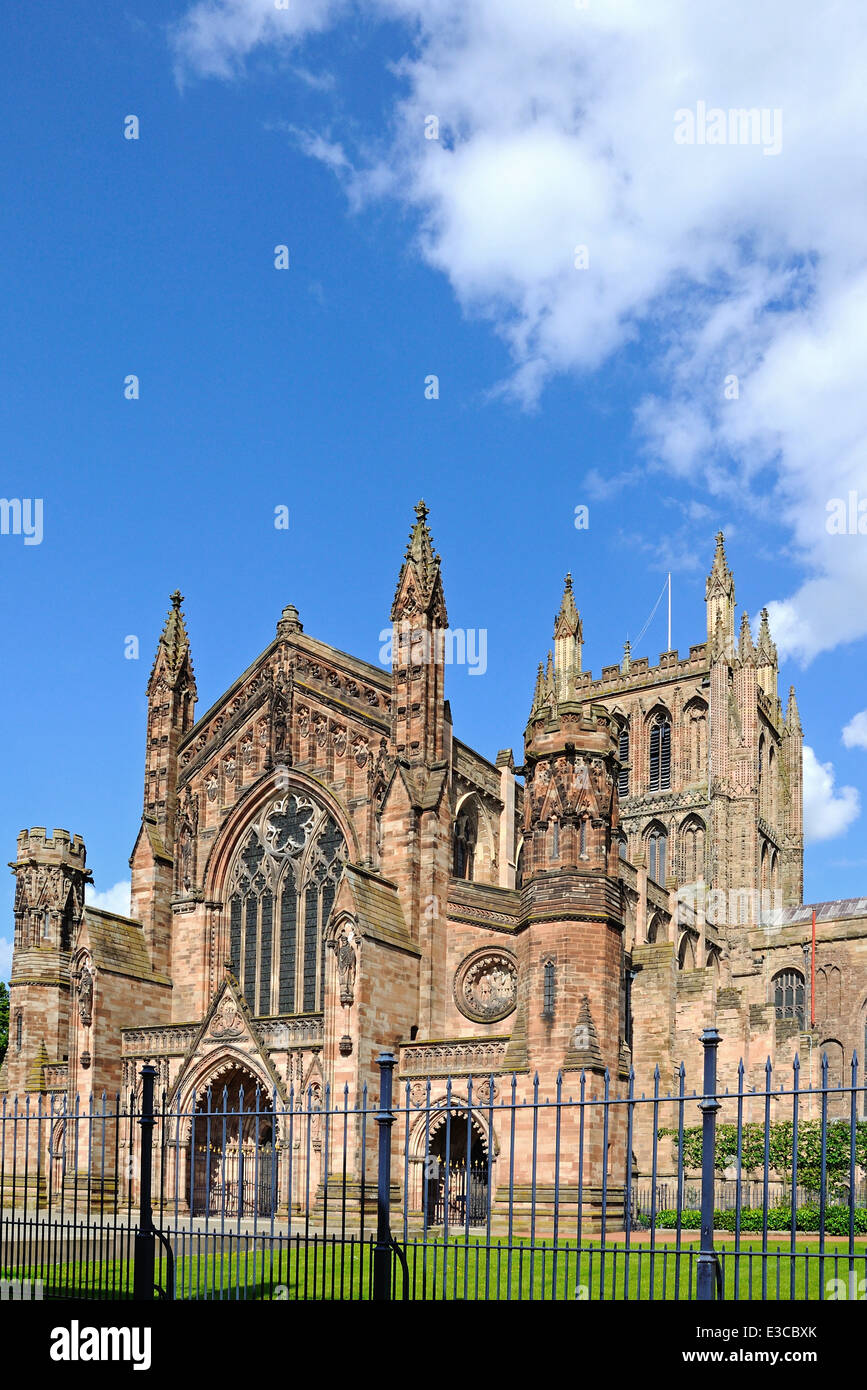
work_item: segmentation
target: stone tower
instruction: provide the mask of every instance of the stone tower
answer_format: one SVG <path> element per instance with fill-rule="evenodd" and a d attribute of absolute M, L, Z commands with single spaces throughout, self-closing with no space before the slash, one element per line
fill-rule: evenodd
<path fill-rule="evenodd" d="M 618 865 L 618 734 L 616 722 L 603 707 L 580 698 L 577 681 L 581 662 L 581 626 L 569 576 L 554 631 L 555 655 L 549 654 L 545 673 L 540 665 L 532 707 L 525 735 L 524 849 L 521 912 L 522 929 L 518 939 L 519 997 L 508 1065 L 518 1066 L 530 1056 L 551 1081 L 559 1071 L 584 1068 L 601 1074 L 607 1067 L 614 1082 L 621 1070 L 621 1046 L 624 1035 L 623 998 L 623 915 Z"/>
<path fill-rule="evenodd" d="M 64 1061 L 68 1050 L 71 987 L 70 964 L 84 909 L 85 886 L 91 879 L 83 839 L 58 828 L 50 838 L 41 826 L 18 834 L 16 861 L 9 865 L 16 877 L 14 953 L 10 992 L 10 1033 L 5 1077 L 11 1093 L 44 1090 L 44 1064 Z"/>
<path fill-rule="evenodd" d="M 193 724 L 197 694 L 189 643 L 181 607 L 182 595 L 175 591 L 157 650 L 147 688 L 147 723 L 144 794 L 142 825 L 130 859 L 132 875 L 131 916 L 143 923 L 152 969 L 169 975 L 171 963 L 171 901 L 174 885 L 173 871 L 177 810 L 178 746 Z"/>

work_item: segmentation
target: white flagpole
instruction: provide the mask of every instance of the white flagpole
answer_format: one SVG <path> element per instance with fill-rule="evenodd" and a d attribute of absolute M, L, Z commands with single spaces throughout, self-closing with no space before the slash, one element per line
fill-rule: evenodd
<path fill-rule="evenodd" d="M 668 577 L 668 645 L 667 650 L 671 651 L 671 572 L 669 572 Z"/>

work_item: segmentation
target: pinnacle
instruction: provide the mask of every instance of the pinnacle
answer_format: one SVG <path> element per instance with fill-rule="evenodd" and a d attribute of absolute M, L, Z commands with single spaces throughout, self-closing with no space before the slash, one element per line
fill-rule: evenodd
<path fill-rule="evenodd" d="M 171 607 L 168 613 L 159 641 L 155 660 L 151 676 L 156 669 L 162 655 L 165 661 L 169 676 L 174 679 L 180 671 L 185 659 L 189 657 L 190 646 L 181 605 L 184 598 L 177 588 L 170 596 Z"/>
<path fill-rule="evenodd" d="M 580 635 L 581 624 L 573 593 L 571 572 L 566 574 L 564 584 L 564 592 L 559 612 L 555 618 L 554 635 L 555 640 L 560 637 Z"/>
<path fill-rule="evenodd" d="M 429 509 L 422 499 L 414 506 L 416 520 L 411 530 L 396 590 L 392 613 L 393 620 L 398 616 L 397 603 L 408 568 L 411 571 L 423 605 L 427 604 L 433 593 L 440 570 L 441 558 L 434 550 L 431 533 L 427 523 Z"/>

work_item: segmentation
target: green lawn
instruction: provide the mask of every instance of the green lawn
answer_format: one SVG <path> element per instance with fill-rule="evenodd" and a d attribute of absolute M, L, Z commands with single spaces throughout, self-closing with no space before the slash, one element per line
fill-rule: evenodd
<path fill-rule="evenodd" d="M 493 1299 L 670 1300 L 695 1296 L 698 1248 L 695 1243 L 677 1252 L 672 1244 L 660 1244 L 654 1253 L 646 1242 L 627 1251 L 624 1246 L 585 1243 L 579 1255 L 575 1242 L 538 1240 L 532 1249 L 527 1242 L 465 1239 L 455 1241 L 411 1240 L 406 1249 L 410 1297 L 429 1300 Z M 216 1247 L 204 1255 L 179 1245 L 176 1255 L 175 1288 L 178 1299 L 326 1300 L 370 1297 L 372 1244 L 368 1242 L 293 1238 L 271 1249 L 246 1236 L 216 1238 Z M 739 1256 L 727 1245 L 720 1245 L 725 1298 L 761 1299 L 764 1264 L 767 1299 L 818 1299 L 820 1284 L 836 1278 L 848 1289 L 849 1269 L 845 1241 L 827 1241 L 824 1261 L 820 1261 L 817 1241 L 799 1242 L 793 1263 L 786 1244 L 772 1245 L 763 1261 L 759 1241 L 743 1241 Z M 45 1298 L 98 1297 L 114 1299 L 131 1297 L 132 1265 L 128 1260 L 27 1263 L 3 1270 L 4 1279 L 43 1279 Z M 867 1256 L 863 1242 L 856 1257 L 856 1277 L 867 1294 Z M 402 1297 L 405 1279 L 397 1261 L 393 1296 Z M 165 1284 L 165 1265 L 157 1265 L 156 1283 Z M 790 1283 L 794 1262 L 794 1290 Z"/>

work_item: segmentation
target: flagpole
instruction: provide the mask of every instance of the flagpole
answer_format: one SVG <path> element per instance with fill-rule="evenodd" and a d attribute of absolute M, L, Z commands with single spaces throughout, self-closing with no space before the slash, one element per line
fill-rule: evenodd
<path fill-rule="evenodd" d="M 671 571 L 668 574 L 668 643 L 667 650 L 671 651 Z"/>

